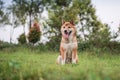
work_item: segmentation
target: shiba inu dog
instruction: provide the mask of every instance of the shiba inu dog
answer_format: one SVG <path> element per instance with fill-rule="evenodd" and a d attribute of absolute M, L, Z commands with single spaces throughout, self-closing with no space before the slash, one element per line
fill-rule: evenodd
<path fill-rule="evenodd" d="M 74 24 L 71 20 L 71 22 L 63 22 L 61 27 L 61 31 L 62 37 L 60 45 L 60 54 L 57 59 L 57 63 L 59 64 L 63 64 L 61 65 L 68 63 L 75 63 L 75 65 L 78 61 L 77 47 L 78 47 L 76 35 L 76 29 Z"/>

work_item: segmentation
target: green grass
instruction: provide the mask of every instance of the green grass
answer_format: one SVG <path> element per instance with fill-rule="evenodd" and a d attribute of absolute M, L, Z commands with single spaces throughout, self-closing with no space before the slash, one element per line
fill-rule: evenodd
<path fill-rule="evenodd" d="M 108 53 L 100 55 L 97 55 L 91 52 L 79 52 L 79 62 L 80 63 L 76 64 L 56 65 L 56 59 L 59 53 L 57 52 L 51 52 L 45 51 L 47 52 L 34 51 L 30 50 L 25 48 L 26 49 L 21 49 L 17 51 L 9 52 L 8 48 L 7 50 L 0 51 L 0 80 L 119 80 L 120 78 L 120 55 L 113 55 Z"/>

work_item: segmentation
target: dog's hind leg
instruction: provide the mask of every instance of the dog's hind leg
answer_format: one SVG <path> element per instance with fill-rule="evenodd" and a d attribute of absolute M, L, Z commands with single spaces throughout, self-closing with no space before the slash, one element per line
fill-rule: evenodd
<path fill-rule="evenodd" d="M 59 55 L 56 62 L 57 64 L 61 64 L 62 60 L 62 59 L 61 55 Z"/>

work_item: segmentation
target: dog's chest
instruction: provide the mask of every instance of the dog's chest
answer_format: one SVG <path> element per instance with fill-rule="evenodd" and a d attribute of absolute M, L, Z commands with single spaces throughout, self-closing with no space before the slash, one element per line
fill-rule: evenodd
<path fill-rule="evenodd" d="M 63 47 L 65 51 L 64 54 L 66 55 L 66 59 L 65 62 L 67 63 L 71 63 L 72 57 L 72 52 L 75 47 L 76 49 L 76 43 L 64 43 Z"/>
<path fill-rule="evenodd" d="M 63 48 L 64 46 L 65 51 L 68 51 L 66 52 L 71 51 L 75 48 L 76 44 L 75 42 L 72 42 L 68 43 L 64 43 Z"/>

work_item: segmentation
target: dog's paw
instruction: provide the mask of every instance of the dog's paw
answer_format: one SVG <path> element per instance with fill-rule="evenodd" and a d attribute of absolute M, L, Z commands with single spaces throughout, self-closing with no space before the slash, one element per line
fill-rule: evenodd
<path fill-rule="evenodd" d="M 64 65 L 65 64 L 65 60 L 62 60 L 61 65 Z"/>
<path fill-rule="evenodd" d="M 76 64 L 76 59 L 72 60 L 72 63 L 75 64 Z"/>

